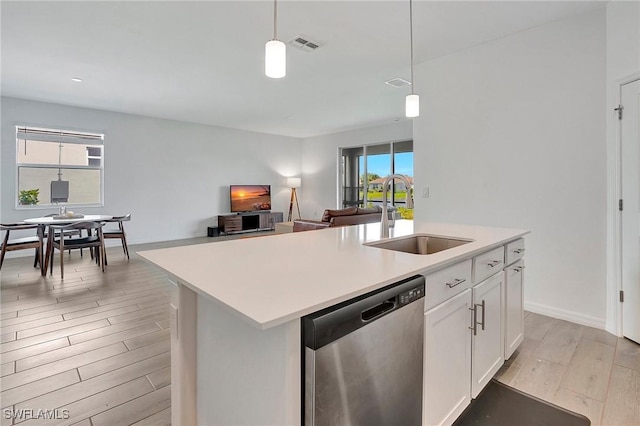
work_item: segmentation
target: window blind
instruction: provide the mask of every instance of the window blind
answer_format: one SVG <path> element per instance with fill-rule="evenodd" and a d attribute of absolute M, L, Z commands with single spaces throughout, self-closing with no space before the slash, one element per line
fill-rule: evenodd
<path fill-rule="evenodd" d="M 104 140 L 104 134 L 74 132 L 72 131 L 63 131 L 29 127 L 24 127 L 18 126 L 16 130 L 18 139 L 37 141 L 57 142 L 62 143 L 91 144 L 101 144 Z"/>

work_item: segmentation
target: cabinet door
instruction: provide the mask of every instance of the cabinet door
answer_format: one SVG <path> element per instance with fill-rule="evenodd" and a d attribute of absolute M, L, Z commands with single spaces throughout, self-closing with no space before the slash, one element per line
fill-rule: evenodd
<path fill-rule="evenodd" d="M 470 327 L 471 289 L 468 289 L 458 295 L 431 309 L 425 313 L 424 374 L 423 425 L 451 425 L 470 402 L 471 348 Z"/>
<path fill-rule="evenodd" d="M 475 309 L 474 315 L 477 320 L 475 324 L 475 331 L 472 340 L 472 395 L 474 399 L 504 363 L 504 336 L 502 314 L 504 283 L 504 273 L 500 272 L 484 281 L 473 287 L 473 301 Z"/>
<path fill-rule="evenodd" d="M 510 357 L 524 339 L 524 321 L 523 288 L 524 260 L 522 260 L 505 269 L 505 360 Z"/>
<path fill-rule="evenodd" d="M 273 227 L 272 218 L 272 214 L 270 213 L 262 213 L 260 214 L 259 215 L 259 228 L 262 229 L 272 229 Z"/>
<path fill-rule="evenodd" d="M 272 219 L 274 224 L 277 223 L 283 222 L 283 212 L 273 212 L 271 213 Z"/>

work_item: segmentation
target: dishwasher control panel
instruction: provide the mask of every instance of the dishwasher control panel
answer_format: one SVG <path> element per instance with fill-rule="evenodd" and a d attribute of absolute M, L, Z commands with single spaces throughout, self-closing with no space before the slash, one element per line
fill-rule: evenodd
<path fill-rule="evenodd" d="M 412 302 L 420 298 L 424 297 L 424 289 L 425 291 L 424 285 L 417 287 L 407 291 L 398 295 L 398 304 L 401 306 Z"/>

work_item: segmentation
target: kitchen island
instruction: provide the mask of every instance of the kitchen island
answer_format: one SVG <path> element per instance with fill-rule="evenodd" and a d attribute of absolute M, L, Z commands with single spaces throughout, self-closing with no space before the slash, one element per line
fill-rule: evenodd
<path fill-rule="evenodd" d="M 468 262 L 468 274 L 472 273 L 471 261 L 483 260 L 481 255 L 498 253 L 521 238 L 527 231 L 520 230 L 406 221 L 398 221 L 389 238 L 393 239 L 417 233 L 471 240 L 467 243 L 428 255 L 417 255 L 365 245 L 380 240 L 380 223 L 253 238 L 141 252 L 141 256 L 167 272 L 177 288 L 172 297 L 172 423 L 181 425 L 198 424 L 301 425 L 301 362 L 300 317 L 418 274 L 435 277 L 454 267 L 460 272 Z M 484 266 L 473 264 L 474 279 L 455 288 L 466 293 Z M 443 297 L 427 277 L 425 304 L 430 302 L 431 287 L 435 296 Z M 490 259 L 486 270 L 501 271 L 507 261 L 503 256 L 501 263 Z M 498 336 L 504 337 L 503 326 Z"/>

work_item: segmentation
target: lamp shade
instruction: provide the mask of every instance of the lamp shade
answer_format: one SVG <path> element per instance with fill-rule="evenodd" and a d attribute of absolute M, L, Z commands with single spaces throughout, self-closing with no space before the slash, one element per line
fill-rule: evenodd
<path fill-rule="evenodd" d="M 282 42 L 278 40 L 269 40 L 265 46 L 265 73 L 267 77 L 274 78 L 281 78 L 286 76 L 286 45 Z"/>
<path fill-rule="evenodd" d="M 301 185 L 301 178 L 297 177 L 288 177 L 287 180 L 287 186 L 291 188 L 299 188 Z"/>
<path fill-rule="evenodd" d="M 419 95 L 415 94 L 411 94 L 406 96 L 406 117 L 412 118 L 419 116 Z"/>

